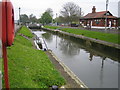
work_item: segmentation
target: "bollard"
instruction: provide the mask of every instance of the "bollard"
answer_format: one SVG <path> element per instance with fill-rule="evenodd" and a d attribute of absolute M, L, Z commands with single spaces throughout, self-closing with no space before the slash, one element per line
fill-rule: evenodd
<path fill-rule="evenodd" d="M 58 86 L 54 85 L 52 86 L 52 90 L 58 90 Z"/>
<path fill-rule="evenodd" d="M 45 47 L 44 50 L 45 51 L 47 51 Z"/>

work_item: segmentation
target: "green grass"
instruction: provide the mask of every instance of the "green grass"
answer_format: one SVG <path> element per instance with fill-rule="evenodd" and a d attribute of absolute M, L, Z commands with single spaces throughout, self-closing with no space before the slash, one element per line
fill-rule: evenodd
<path fill-rule="evenodd" d="M 56 29 L 61 28 L 57 26 L 46 26 L 48 25 L 44 26 L 45 28 Z"/>
<path fill-rule="evenodd" d="M 48 57 L 45 53 L 44 51 L 37 50 L 33 49 L 33 45 L 32 45 L 31 41 L 28 40 L 18 34 L 17 35 L 15 38 L 14 45 L 8 48 L 8 55 L 9 75 L 10 87 L 13 88 L 48 88 L 49 86 L 56 85 L 60 86 L 65 84 L 65 80 L 64 79 L 60 74 L 55 68 L 53 64 L 51 62 Z M 30 32 L 28 31 L 26 27 L 22 27 L 22 28 L 19 32 L 31 37 L 32 35 L 27 34 Z"/>
<path fill-rule="evenodd" d="M 18 32 L 22 34 L 23 34 L 28 37 L 31 38 L 33 37 L 33 35 L 30 31 L 29 29 L 28 31 L 28 28 L 24 26 L 20 29 L 23 29 Z"/>
<path fill-rule="evenodd" d="M 69 28 L 61 28 L 61 30 L 66 32 L 78 35 L 82 35 L 88 37 L 96 39 L 97 37 L 97 39 L 109 42 L 117 44 L 120 44 L 120 42 L 118 38 L 119 36 L 120 38 L 120 35 L 116 34 L 105 33 L 93 31 L 84 30 Z M 54 26 L 50 26 L 50 30 L 52 27 L 52 29 L 56 28 Z M 49 26 L 47 26 L 45 27 L 49 28 Z"/>
<path fill-rule="evenodd" d="M 2 58 L 0 58 L 0 71 L 2 71 Z"/>

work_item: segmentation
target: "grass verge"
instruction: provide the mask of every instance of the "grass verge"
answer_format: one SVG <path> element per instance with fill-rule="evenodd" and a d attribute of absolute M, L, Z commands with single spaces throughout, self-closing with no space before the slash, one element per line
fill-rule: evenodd
<path fill-rule="evenodd" d="M 51 62 L 50 61 L 48 57 L 45 53 L 44 51 L 37 50 L 33 49 L 33 45 L 32 45 L 31 41 L 28 40 L 21 36 L 19 36 L 19 33 L 21 33 L 27 36 L 28 37 L 32 38 L 33 35 L 30 32 L 26 27 L 22 27 L 20 31 L 17 34 L 14 41 L 14 45 L 8 48 L 8 55 L 9 75 L 10 87 L 13 88 L 48 88 L 50 86 L 55 85 L 60 86 L 65 84 L 65 80 L 64 79 L 60 74 L 55 68 Z"/>
<path fill-rule="evenodd" d="M 57 29 L 61 27 L 56 26 L 49 26 L 47 25 L 43 27 L 51 29 Z"/>
<path fill-rule="evenodd" d="M 61 28 L 61 30 L 66 32 L 78 35 L 82 35 L 88 37 L 101 40 L 113 43 L 118 44 L 120 44 L 120 40 L 117 38 L 120 37 L 120 35 L 118 34 L 105 33 L 93 31 L 84 30 L 69 28 Z M 58 27 L 54 26 L 56 27 L 52 26 L 45 26 L 45 28 L 55 29 L 54 28 L 56 29 L 61 27 Z"/>
<path fill-rule="evenodd" d="M 24 26 L 21 28 L 22 29 L 17 32 L 23 34 L 29 38 L 32 38 L 33 36 L 33 35 L 30 31 L 29 29 L 28 31 L 28 28 Z"/>

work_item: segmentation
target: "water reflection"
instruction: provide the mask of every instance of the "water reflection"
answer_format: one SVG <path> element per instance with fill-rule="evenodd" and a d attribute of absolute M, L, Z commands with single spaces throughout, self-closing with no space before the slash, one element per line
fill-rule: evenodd
<path fill-rule="evenodd" d="M 103 65 L 104 65 L 103 63 L 101 68 L 100 75 L 100 87 L 103 88 L 103 81 L 104 75 L 103 77 L 104 73 Z M 102 60 L 103 62 L 105 61 L 103 60 Z"/>
<path fill-rule="evenodd" d="M 108 54 L 106 47 L 102 50 L 102 48 L 101 47 L 96 45 L 97 44 L 92 45 L 95 47 L 88 46 L 83 42 L 85 41 L 80 41 L 76 39 L 74 39 L 70 37 L 62 36 L 58 35 L 54 35 L 51 33 L 43 33 L 42 36 L 46 41 L 49 48 L 52 49 L 52 50 L 58 58 L 68 66 L 89 88 L 117 88 L 118 86 L 118 63 L 114 61 L 116 58 L 117 57 L 113 55 L 112 56 L 110 51 Z M 114 54 L 116 54 L 115 52 Z M 109 49 L 108 50 L 109 52 Z"/>
<path fill-rule="evenodd" d="M 62 39 L 61 39 L 59 44 L 60 48 L 60 49 L 62 52 L 63 53 L 66 55 L 71 56 L 71 57 L 75 55 L 78 55 L 80 53 L 80 49 L 79 49 L 78 45 L 75 44 L 68 40 Z"/>
<path fill-rule="evenodd" d="M 53 35 L 49 33 L 45 33 L 41 35 L 43 36 L 42 37 L 48 42 L 52 42 L 53 39 Z"/>
<path fill-rule="evenodd" d="M 88 53 L 92 53 L 94 56 L 107 57 L 112 59 L 113 60 L 120 62 L 120 59 L 117 57 L 119 57 L 118 53 L 120 53 L 120 50 L 108 47 L 98 44 L 94 43 L 90 43 L 90 41 L 86 41 L 82 40 L 72 37 L 64 35 L 62 35 L 58 34 L 59 37 L 62 38 L 66 39 L 67 40 L 71 40 L 71 42 L 78 44 L 79 44 L 79 47 L 83 49 Z"/>
<path fill-rule="evenodd" d="M 89 60 L 92 61 L 93 59 L 93 55 L 94 57 L 93 53 L 90 53 L 89 56 Z"/>

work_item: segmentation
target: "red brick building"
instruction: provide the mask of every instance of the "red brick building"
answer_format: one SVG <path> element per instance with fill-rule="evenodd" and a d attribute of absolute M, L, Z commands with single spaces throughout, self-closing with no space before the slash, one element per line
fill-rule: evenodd
<path fill-rule="evenodd" d="M 96 10 L 95 6 L 93 6 L 92 11 L 92 13 L 88 13 L 87 15 L 80 19 L 80 23 L 83 27 L 96 28 L 105 28 L 106 24 L 105 23 L 107 19 L 107 28 L 117 28 L 118 26 L 118 18 L 114 16 L 108 11 L 106 11 L 96 12 Z M 107 13 L 107 17 L 106 15 Z"/>

